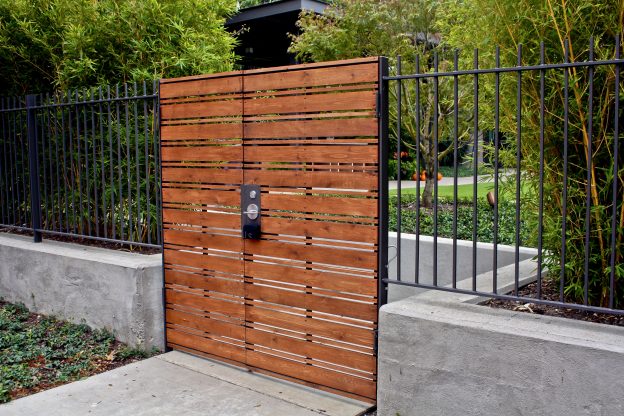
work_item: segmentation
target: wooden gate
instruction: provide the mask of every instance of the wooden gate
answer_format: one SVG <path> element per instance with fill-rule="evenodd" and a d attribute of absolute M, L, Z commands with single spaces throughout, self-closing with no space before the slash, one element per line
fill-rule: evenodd
<path fill-rule="evenodd" d="M 205 355 L 342 394 L 374 401 L 376 396 L 376 334 L 378 311 L 379 243 L 385 241 L 379 226 L 380 176 L 379 172 L 380 148 L 377 110 L 380 58 L 285 67 L 162 80 L 160 85 L 165 282 L 167 345 L 175 349 Z M 261 232 L 259 240 L 241 238 L 241 185 L 259 185 Z"/>

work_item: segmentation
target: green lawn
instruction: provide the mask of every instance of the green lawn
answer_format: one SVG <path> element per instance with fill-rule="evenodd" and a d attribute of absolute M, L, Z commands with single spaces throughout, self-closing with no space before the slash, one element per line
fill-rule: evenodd
<path fill-rule="evenodd" d="M 472 200 L 473 196 L 473 184 L 458 185 L 458 199 L 468 199 Z M 494 183 L 479 183 L 477 186 L 477 195 L 479 199 L 485 198 L 488 192 L 494 189 Z M 438 186 L 438 197 L 445 199 L 452 199 L 454 196 L 453 189 L 455 188 L 451 185 L 446 186 Z M 416 188 L 403 188 L 401 191 L 401 195 L 415 195 L 416 192 Z M 390 190 L 390 196 L 396 196 L 398 192 L 395 188 L 394 190 Z M 424 182 L 420 188 L 421 195 L 424 189 Z"/>
<path fill-rule="evenodd" d="M 473 200 L 473 184 L 467 184 L 465 185 L 458 185 L 457 191 L 459 200 Z M 478 200 L 485 200 L 487 193 L 494 190 L 494 183 L 477 183 L 477 196 Z M 454 195 L 453 191 L 454 187 L 450 185 L 438 187 L 438 196 L 442 199 L 453 199 Z M 503 190 L 499 185 L 500 199 L 515 200 L 515 195 L 514 191 Z M 404 188 L 400 191 L 402 196 L 410 195 L 414 196 L 416 193 L 416 188 Z M 398 192 L 394 189 L 389 191 L 390 196 L 396 196 Z M 522 186 L 521 193 L 526 194 L 527 190 L 526 186 Z M 420 192 L 424 192 L 424 183 L 421 183 Z"/>

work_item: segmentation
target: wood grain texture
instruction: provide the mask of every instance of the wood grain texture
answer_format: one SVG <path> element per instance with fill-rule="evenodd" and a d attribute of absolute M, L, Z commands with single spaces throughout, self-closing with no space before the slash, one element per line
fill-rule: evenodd
<path fill-rule="evenodd" d="M 378 62 L 374 57 L 354 60 L 196 76 L 167 80 L 161 83 L 161 115 L 164 251 L 167 345 L 181 350 L 206 354 L 303 383 L 316 385 L 348 396 L 374 400 L 376 396 L 376 360 L 374 332 L 377 326 L 378 300 L 379 147 L 377 110 Z M 241 240 L 240 188 L 243 183 L 261 186 L 262 234 L 259 240 Z"/>

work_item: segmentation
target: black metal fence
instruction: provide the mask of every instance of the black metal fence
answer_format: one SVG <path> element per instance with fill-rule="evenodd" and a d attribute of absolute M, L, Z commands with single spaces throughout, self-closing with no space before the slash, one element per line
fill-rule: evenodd
<path fill-rule="evenodd" d="M 397 232 L 396 254 L 387 283 L 598 312 L 624 314 L 624 221 L 623 217 L 624 165 L 620 152 L 623 88 L 620 73 L 623 63 L 619 37 L 607 49 L 603 40 L 598 60 L 593 40 L 572 62 L 567 41 L 559 64 L 547 63 L 543 44 L 532 55 L 535 64 L 522 64 L 528 59 L 520 45 L 511 55 L 499 51 L 481 58 L 477 50 L 469 57 L 470 69 L 460 69 L 461 56 L 456 50 L 445 57 L 432 52 L 431 56 L 407 62 L 398 57 L 391 76 L 384 76 L 384 84 L 390 95 L 389 114 L 389 136 L 392 142 L 390 169 L 396 169 L 398 181 L 390 189 L 390 229 Z M 440 148 L 450 148 L 455 174 L 446 186 L 438 182 Z M 458 168 L 463 164 L 471 166 L 473 177 L 457 178 Z M 532 261 L 522 262 L 526 246 L 533 248 Z M 492 264 L 489 272 L 481 272 L 478 266 L 485 259 Z M 528 275 L 534 275 L 533 289 L 523 288 Z M 413 259 L 416 266 L 406 272 L 406 258 Z M 431 248 L 424 249 L 424 235 L 433 240 Z M 438 268 L 450 266 L 450 274 L 444 278 Z M 458 245 L 464 250 L 471 245 L 470 256 L 458 252 Z M 500 260 L 503 250 L 507 253 L 506 264 Z M 461 151 L 467 149 L 469 156 L 461 160 Z M 491 66 L 484 70 L 478 65 L 484 61 Z M 490 255 L 482 243 L 490 243 Z M 408 75 L 402 72 L 402 67 L 410 67 Z M 440 252 L 445 243 L 451 251 Z M 422 263 L 429 263 L 432 267 L 423 270 Z M 507 66 L 501 65 L 501 56 L 506 58 Z"/>
<path fill-rule="evenodd" d="M 161 244 L 157 83 L 121 85 L 62 93 L 0 99 L 0 228 L 32 232 L 36 241 L 41 241 L 41 235 L 77 237 L 114 243 L 158 248 Z"/>

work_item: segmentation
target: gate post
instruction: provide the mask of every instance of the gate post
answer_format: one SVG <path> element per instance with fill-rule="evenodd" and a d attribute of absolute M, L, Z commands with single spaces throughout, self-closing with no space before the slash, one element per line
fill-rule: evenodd
<path fill-rule="evenodd" d="M 377 107 L 379 131 L 378 135 L 379 161 L 378 187 L 379 191 L 379 206 L 378 211 L 379 215 L 378 240 L 378 308 L 387 303 L 388 295 L 388 222 L 388 162 L 389 140 L 388 87 L 389 80 L 383 78 L 389 76 L 389 65 L 387 57 L 379 57 L 378 100 Z"/>
<path fill-rule="evenodd" d="M 31 205 L 31 219 L 34 238 L 34 242 L 38 243 L 42 241 L 41 228 L 41 212 L 40 197 L 39 180 L 38 157 L 38 145 L 36 119 L 36 112 L 37 96 L 33 94 L 26 96 L 27 118 L 27 126 L 29 170 Z"/>

